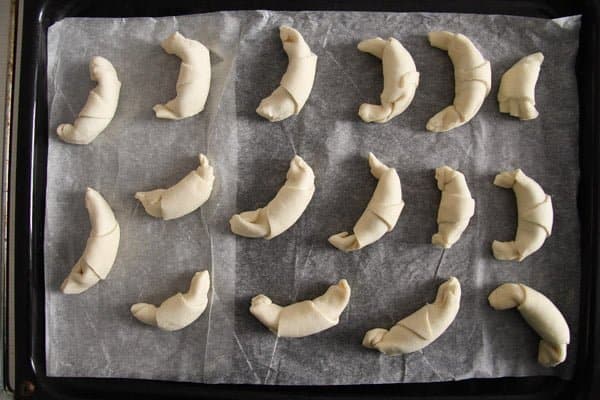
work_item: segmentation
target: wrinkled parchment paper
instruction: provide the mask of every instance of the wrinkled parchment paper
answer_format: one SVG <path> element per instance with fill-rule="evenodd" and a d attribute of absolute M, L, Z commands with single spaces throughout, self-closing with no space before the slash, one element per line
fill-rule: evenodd
<path fill-rule="evenodd" d="M 54 376 L 123 377 L 215 383 L 294 384 L 345 384 L 442 381 L 481 377 L 548 375 L 571 376 L 575 362 L 579 300 L 579 229 L 576 202 L 578 178 L 578 106 L 574 66 L 578 45 L 579 17 L 551 20 L 487 15 L 248 11 L 160 18 L 102 19 L 66 19 L 50 27 L 48 38 L 48 96 L 50 116 L 45 244 L 47 374 Z M 426 35 L 431 30 L 459 31 L 470 37 L 492 64 L 493 87 L 480 112 L 471 122 L 444 135 L 424 131 L 428 119 L 452 101 L 454 71 L 446 53 L 429 46 Z M 443 336 L 420 352 L 391 358 L 360 346 L 367 329 L 389 326 L 434 299 L 438 285 L 451 275 L 459 278 L 463 292 L 459 316 Z M 495 261 L 490 248 L 493 239 L 508 240 L 514 235 L 517 220 L 514 193 L 491 185 L 496 172 L 519 167 L 539 182 L 552 197 L 555 214 L 554 232 L 541 250 L 520 263 Z M 294 151 L 303 156 L 316 172 L 316 194 L 303 216 L 288 232 L 270 241 L 239 238 L 229 232 L 228 220 L 234 213 L 263 206 L 281 186 Z M 496 312 L 487 305 L 487 294 L 499 284 L 509 281 L 523 282 L 545 293 L 564 312 L 572 332 L 567 361 L 555 369 L 544 369 L 536 363 L 538 338 L 515 311 Z M 337 327 L 304 339 L 278 339 L 248 313 L 250 297 L 263 292 L 282 305 L 317 296 L 342 277 L 352 285 L 352 298 Z M 99 190 L 114 209 L 122 230 L 118 257 L 109 278 L 81 295 L 63 296 L 57 289 L 84 248 L 90 227 L 83 201 L 86 185 Z M 406 112 L 385 125 L 363 123 L 356 115 L 361 102 L 377 103 L 383 82 L 380 60 L 356 50 L 358 41 L 374 36 L 397 37 L 412 54 L 422 78 L 415 99 Z M 399 171 L 406 205 L 395 230 L 374 245 L 352 254 L 344 254 L 328 244 L 328 235 L 353 228 L 377 182 L 370 174 L 366 158 L 369 150 Z M 158 43 L 175 30 L 206 45 L 211 50 L 212 80 L 205 112 L 181 122 L 155 119 L 151 106 L 173 98 L 180 60 L 163 52 Z M 275 89 L 288 63 L 277 33 L 280 23 L 298 28 L 319 58 L 314 89 L 301 114 L 280 123 L 269 123 L 254 112 L 261 99 Z M 94 83 L 88 79 L 88 61 L 96 54 L 112 60 L 123 84 L 118 110 L 107 130 L 88 146 L 65 145 L 55 134 L 57 124 L 74 120 Z M 211 199 L 199 211 L 180 219 L 166 222 L 149 217 L 133 196 L 136 191 L 170 186 L 195 167 L 198 153 L 205 152 L 215 167 L 216 183 Z M 141 324 L 130 315 L 129 306 L 140 301 L 158 304 L 173 293 L 185 291 L 194 272 L 208 268 L 212 275 L 210 306 L 197 321 L 184 330 L 169 333 Z M 433 169 L 446 163 L 464 173 L 476 202 L 476 213 L 460 241 L 447 251 L 431 246 L 440 196 Z M 500 77 L 517 59 L 539 50 L 546 56 L 536 91 L 540 118 L 526 123 L 499 113 L 496 98 Z"/>

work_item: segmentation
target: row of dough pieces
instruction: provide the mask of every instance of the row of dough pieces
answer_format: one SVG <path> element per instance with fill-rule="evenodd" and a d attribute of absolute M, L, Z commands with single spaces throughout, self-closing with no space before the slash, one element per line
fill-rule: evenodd
<path fill-rule="evenodd" d="M 452 105 L 445 108 L 430 119 L 426 126 L 429 131 L 444 132 L 467 123 L 476 115 L 491 89 L 491 65 L 465 35 L 439 30 L 428 35 L 431 45 L 447 51 L 454 65 L 455 85 L 455 97 Z M 366 122 L 385 123 L 401 113 L 412 103 L 419 81 L 419 76 L 413 59 L 409 52 L 394 37 L 386 40 L 377 37 L 359 42 L 358 49 L 382 59 L 385 88 L 381 94 L 381 105 L 361 104 L 358 115 Z M 180 119 L 194 116 L 203 110 L 209 93 L 211 72 L 209 50 L 200 42 L 186 38 L 176 32 L 160 44 L 167 53 L 177 55 L 182 60 L 176 86 L 177 96 L 165 104 L 154 105 L 154 109 L 157 118 Z M 300 112 L 308 98 L 313 86 L 316 69 L 317 58 L 298 31 L 288 26 L 280 26 L 280 37 L 289 59 L 288 67 L 280 82 L 280 86 L 268 97 L 262 100 L 256 112 L 270 121 L 280 121 Z M 107 127 L 116 112 L 121 84 L 111 63 L 103 57 L 93 57 L 90 63 L 90 76 L 99 83 L 90 93 L 86 103 L 73 124 L 60 124 L 57 129 L 58 136 L 66 142 L 76 144 L 89 144 Z M 535 107 L 535 87 L 543 60 L 543 54 L 538 52 L 522 58 L 502 76 L 498 97 L 500 111 L 525 120 L 536 118 L 539 114 Z"/>

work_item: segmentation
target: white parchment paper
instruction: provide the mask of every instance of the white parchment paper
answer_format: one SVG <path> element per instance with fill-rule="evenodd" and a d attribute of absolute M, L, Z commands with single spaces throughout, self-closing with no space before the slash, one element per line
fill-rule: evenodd
<path fill-rule="evenodd" d="M 578 102 L 574 67 L 578 47 L 579 17 L 552 20 L 488 15 L 340 12 L 285 12 L 247 11 L 160 18 L 102 19 L 65 19 L 50 27 L 48 37 L 48 96 L 50 120 L 44 257 L 46 284 L 46 372 L 51 376 L 120 377 L 216 383 L 293 384 L 348 384 L 441 381 L 481 377 L 548 375 L 571 376 L 576 359 L 580 269 L 579 228 L 576 201 L 578 178 Z M 431 29 L 461 32 L 470 37 L 492 65 L 493 87 L 478 115 L 470 123 L 443 135 L 425 131 L 426 120 L 453 100 L 453 68 L 446 53 L 429 46 L 426 35 Z M 388 327 L 434 298 L 438 285 L 453 274 L 461 281 L 463 294 L 459 316 L 443 336 L 420 352 L 391 358 L 360 346 L 364 332 L 373 327 Z M 495 261 L 490 248 L 493 239 L 508 240 L 514 235 L 516 220 L 514 193 L 491 185 L 496 172 L 519 167 L 539 182 L 552 197 L 555 214 L 554 232 L 541 250 L 520 263 Z M 250 297 L 263 292 L 282 305 L 316 296 L 342 277 L 352 285 L 352 298 L 337 327 L 314 336 L 296 340 L 278 339 L 248 313 Z M 270 241 L 237 238 L 229 232 L 228 220 L 234 213 L 263 206 L 279 189 L 295 151 L 315 169 L 317 190 L 303 217 L 286 233 Z M 567 362 L 552 370 L 536 364 L 538 338 L 515 311 L 493 312 L 485 299 L 492 289 L 506 281 L 523 282 L 545 293 L 563 312 L 572 330 Z M 89 225 L 83 199 L 86 185 L 99 190 L 113 208 L 122 230 L 118 257 L 109 278 L 81 295 L 65 296 L 58 289 L 85 246 Z M 356 50 L 358 41 L 374 36 L 395 37 L 410 51 L 422 76 L 414 101 L 405 113 L 384 125 L 363 123 L 356 115 L 361 102 L 377 103 L 383 82 L 380 60 Z M 370 151 L 399 171 L 406 205 L 395 230 L 370 247 L 349 255 L 328 245 L 327 236 L 353 227 L 376 186 L 365 157 Z M 212 82 L 206 109 L 200 115 L 180 121 L 156 120 L 151 106 L 173 98 L 180 60 L 163 52 L 158 43 L 175 30 L 206 45 L 211 50 Z M 254 112 L 259 102 L 275 88 L 288 63 L 277 33 L 280 23 L 298 28 L 319 58 L 313 92 L 301 114 L 280 123 L 269 123 Z M 94 83 L 88 79 L 88 62 L 96 54 L 112 61 L 123 84 L 117 114 L 107 129 L 89 146 L 66 145 L 54 134 L 57 124 L 74 120 Z M 215 168 L 216 182 L 212 197 L 199 211 L 167 223 L 148 216 L 132 195 L 137 191 L 170 186 L 195 167 L 199 151 L 206 153 Z M 164 332 L 140 323 L 129 314 L 131 304 L 142 301 L 158 304 L 173 293 L 186 290 L 194 271 L 209 268 L 213 283 L 208 310 L 195 323 L 179 332 Z M 434 168 L 446 164 L 463 171 L 476 202 L 476 213 L 459 243 L 444 251 L 431 245 L 440 195 L 434 179 Z M 539 50 L 546 56 L 536 90 L 540 118 L 526 123 L 499 113 L 496 98 L 500 77 L 517 59 Z"/>

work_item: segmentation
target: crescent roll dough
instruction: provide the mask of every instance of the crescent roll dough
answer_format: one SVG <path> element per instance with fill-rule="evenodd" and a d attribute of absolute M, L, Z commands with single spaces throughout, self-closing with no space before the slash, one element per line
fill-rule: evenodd
<path fill-rule="evenodd" d="M 566 359 L 567 351 L 567 345 L 570 341 L 570 332 L 565 318 L 554 304 L 545 296 L 539 292 L 523 284 L 511 283 L 506 283 L 495 289 L 488 297 L 490 305 L 497 310 L 503 310 L 517 307 L 522 316 L 526 321 L 538 334 L 541 338 L 538 349 L 538 362 L 545 367 L 553 367 L 561 363 Z"/>
<path fill-rule="evenodd" d="M 215 177 L 214 178 L 213 168 L 204 154 L 199 154 L 199 161 L 200 165 L 196 170 L 192 171 L 177 183 L 173 186 L 167 189 L 158 189 L 147 192 L 137 192 L 135 196 L 143 205 L 147 213 L 157 218 L 161 218 L 167 220 L 178 218 L 188 214 L 194 211 L 205 203 L 211 194 Z"/>
<path fill-rule="evenodd" d="M 380 97 L 382 105 L 362 104 L 359 109 L 359 116 L 366 122 L 375 122 L 382 123 L 387 122 L 404 111 L 409 106 L 413 99 L 419 82 L 419 76 L 413 58 L 400 42 L 393 38 L 386 40 L 378 37 L 361 41 L 358 45 L 358 50 L 374 55 L 382 60 L 384 81 L 384 89 Z"/>
<path fill-rule="evenodd" d="M 90 91 L 86 103 L 73 124 L 60 124 L 57 129 L 58 136 L 65 142 L 75 144 L 88 144 L 94 140 L 108 125 L 111 121 L 117 109 L 121 83 L 118 79 L 116 71 L 111 63 L 103 57 L 96 56 L 91 59 L 89 66 L 90 78 L 98 83 L 96 87 Z"/>
<path fill-rule="evenodd" d="M 134 317 L 146 324 L 154 326 L 167 331 L 173 331 L 181 329 L 191 324 L 203 313 L 207 306 L 208 302 L 207 294 L 210 286 L 210 277 L 207 270 L 200 272 L 196 272 L 191 281 L 189 289 L 185 294 L 178 293 L 163 301 L 159 307 L 145 303 L 139 303 L 132 305 L 130 310 Z"/>
<path fill-rule="evenodd" d="M 443 166 L 436 169 L 435 177 L 437 181 L 438 187 L 442 192 L 437 218 L 438 228 L 438 232 L 432 236 L 432 244 L 446 248 L 450 248 L 453 244 L 459 240 L 461 235 L 468 225 L 471 217 L 474 215 L 475 204 L 468 187 L 464 175 L 460 172 L 447 166 Z"/>
<path fill-rule="evenodd" d="M 157 118 L 161 118 L 177 120 L 193 116 L 201 112 L 204 108 L 210 88 L 211 70 L 209 50 L 203 44 L 198 41 L 187 39 L 178 32 L 176 32 L 161 42 L 162 48 L 169 54 L 174 54 L 181 59 L 181 64 L 178 78 L 176 84 L 176 88 L 177 96 L 165 104 L 158 104 L 153 107 Z"/>
<path fill-rule="evenodd" d="M 491 69 L 490 62 L 484 58 L 476 47 L 466 36 L 445 31 L 429 32 L 428 37 L 431 45 L 443 50 L 447 50 L 454 66 L 455 86 L 455 95 L 453 104 L 445 108 L 432 117 L 427 124 L 427 130 L 435 132 L 444 132 L 462 125 L 468 122 L 476 115 L 490 91 L 491 87 Z"/>
<path fill-rule="evenodd" d="M 110 206 L 100 194 L 91 188 L 86 188 L 85 203 L 89 216 L 91 231 L 84 252 L 72 269 L 70 273 L 61 285 L 61 291 L 66 294 L 78 294 L 85 291 L 107 277 L 114 263 L 118 251 L 120 236 L 120 230 L 119 225 Z"/>
<path fill-rule="evenodd" d="M 265 207 L 252 211 L 247 211 L 233 216 L 230 220 L 231 231 L 238 235 L 253 238 L 260 238 L 271 239 L 286 231 L 299 219 L 310 202 L 315 190 L 314 181 L 315 177 L 312 168 L 297 154 L 291 161 L 286 181 L 275 196 Z"/>
<path fill-rule="evenodd" d="M 301 34 L 296 30 L 288 26 L 282 25 L 280 28 L 280 37 L 283 44 L 284 50 L 288 56 L 289 61 L 287 69 L 280 82 L 280 86 L 268 97 L 263 99 L 256 110 L 258 114 L 272 122 L 280 121 L 285 119 L 300 112 L 308 98 L 313 86 L 316 69 L 317 57 L 311 50 L 304 40 Z"/>
<path fill-rule="evenodd" d="M 498 94 L 498 99 L 500 112 L 504 113 L 508 113 L 512 116 L 525 120 L 535 119 L 539 114 L 535 107 L 535 89 L 541 67 L 544 57 L 540 51 L 522 58 L 508 70 L 502 76 Z"/>
<path fill-rule="evenodd" d="M 283 307 L 273 303 L 270 298 L 262 294 L 255 296 L 251 301 L 250 312 L 264 325 L 279 337 L 289 337 L 294 338 L 312 335 L 333 327 L 339 323 L 339 317 L 347 305 L 350 297 L 351 290 L 346 280 L 342 278 L 337 285 L 331 285 L 324 294 L 312 300 L 306 300 Z"/>
<path fill-rule="evenodd" d="M 384 234 L 391 231 L 395 226 L 404 206 L 402 195 L 401 185 L 399 177 L 395 169 L 388 167 L 377 159 L 372 153 L 369 153 L 369 162 L 371 174 L 379 180 L 376 188 L 365 210 L 354 226 L 352 235 L 347 232 L 342 232 L 329 237 L 329 242 L 338 249 L 348 252 L 360 249 L 379 240 Z"/>
<path fill-rule="evenodd" d="M 494 241 L 492 247 L 495 258 L 502 260 L 514 260 L 521 261 L 542 247 L 547 237 L 551 235 L 553 220 L 553 210 L 550 196 L 545 193 L 539 184 L 519 170 L 518 170 L 502 172 L 495 177 L 494 185 L 504 188 L 512 188 L 515 192 L 518 214 L 518 225 L 515 240 L 507 242 Z"/>
<path fill-rule="evenodd" d="M 406 354 L 420 350 L 429 345 L 445 332 L 455 319 L 460 307 L 461 290 L 460 283 L 455 277 L 451 277 L 438 288 L 437 295 L 434 303 L 427 304 L 412 314 L 401 320 L 389 330 L 378 328 L 369 330 L 365 335 L 362 343 L 364 347 L 376 349 L 385 354 L 390 355 Z"/>

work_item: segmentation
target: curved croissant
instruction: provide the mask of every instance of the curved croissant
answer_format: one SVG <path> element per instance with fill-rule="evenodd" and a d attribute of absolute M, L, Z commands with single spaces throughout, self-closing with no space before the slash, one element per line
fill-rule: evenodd
<path fill-rule="evenodd" d="M 158 104 L 153 107 L 157 118 L 161 118 L 177 120 L 193 116 L 201 112 L 204 108 L 210 88 L 211 70 L 209 50 L 203 44 L 198 41 L 187 39 L 178 32 L 176 32 L 161 42 L 162 48 L 169 54 L 174 54 L 181 59 L 181 64 L 176 86 L 177 96 L 165 104 Z"/>
<path fill-rule="evenodd" d="M 66 294 L 79 294 L 93 286 L 100 280 L 105 279 L 112 268 L 118 251 L 120 236 L 120 230 L 119 225 L 110 206 L 100 194 L 91 188 L 87 188 L 85 198 L 85 204 L 89 215 L 91 230 L 84 252 L 60 287 L 61 291 Z"/>
<path fill-rule="evenodd" d="M 498 99 L 500 112 L 504 113 L 508 113 L 512 116 L 525 120 L 535 119 L 539 114 L 535 106 L 535 88 L 538 78 L 544 57 L 541 52 L 537 52 L 521 59 L 508 70 L 502 76 L 498 94 Z"/>
<path fill-rule="evenodd" d="M 412 101 L 419 83 L 419 76 L 413 58 L 400 42 L 393 38 L 386 40 L 378 37 L 361 41 L 358 45 L 359 50 L 374 55 L 382 60 L 384 81 L 384 89 L 380 97 L 382 105 L 362 104 L 359 109 L 359 116 L 366 122 L 373 122 L 384 123 L 405 111 Z"/>
<path fill-rule="evenodd" d="M 188 291 L 184 294 L 178 293 L 163 301 L 159 307 L 145 303 L 137 303 L 133 305 L 130 310 L 134 317 L 146 324 L 154 326 L 167 331 L 173 331 L 181 329 L 191 324 L 203 313 L 207 306 L 208 302 L 207 294 L 210 287 L 210 277 L 207 270 L 200 272 L 196 272 L 191 281 Z"/>
<path fill-rule="evenodd" d="M 362 343 L 364 347 L 376 349 L 385 354 L 390 355 L 406 354 L 420 350 L 429 345 L 445 332 L 455 319 L 460 307 L 461 290 L 460 283 L 455 277 L 451 277 L 438 288 L 437 295 L 434 303 L 427 304 L 412 314 L 399 321 L 389 330 L 378 328 L 369 330 L 365 335 Z"/>
<path fill-rule="evenodd" d="M 199 154 L 199 160 L 200 166 L 195 170 L 191 172 L 173 186 L 167 189 L 157 189 L 147 192 L 137 192 L 134 197 L 139 200 L 145 208 L 146 212 L 152 216 L 166 220 L 178 218 L 188 214 L 194 211 L 205 203 L 210 196 L 213 187 L 214 179 L 213 168 L 204 154 Z"/>
<path fill-rule="evenodd" d="M 310 202 L 315 190 L 314 181 L 315 177 L 312 168 L 297 154 L 291 161 L 285 182 L 276 195 L 265 207 L 252 211 L 247 211 L 233 216 L 229 221 L 232 232 L 238 235 L 253 238 L 260 238 L 271 239 L 281 234 L 293 225 L 300 217 Z"/>
<path fill-rule="evenodd" d="M 488 297 L 490 305 L 497 310 L 503 310 L 517 307 L 524 319 L 541 337 L 538 348 L 538 362 L 545 367 L 553 367 L 563 362 L 566 358 L 566 348 L 570 341 L 570 332 L 565 318 L 554 304 L 545 296 L 539 292 L 523 284 L 507 283 L 495 289 Z"/>
<path fill-rule="evenodd" d="M 287 337 L 296 338 L 315 334 L 339 324 L 339 317 L 347 305 L 350 297 L 351 290 L 346 280 L 342 278 L 337 285 L 331 285 L 324 294 L 312 300 L 306 300 L 283 307 L 273 303 L 270 298 L 262 294 L 255 296 L 251 301 L 250 312 L 264 325 L 279 337 Z"/>
<path fill-rule="evenodd" d="M 455 95 L 453 104 L 440 111 L 429 120 L 426 127 L 428 131 L 439 132 L 444 132 L 462 125 L 468 122 L 476 115 L 490 91 L 491 87 L 491 69 L 490 62 L 484 58 L 476 47 L 466 36 L 445 31 L 429 32 L 428 37 L 431 45 L 443 50 L 447 50 L 454 66 L 455 86 Z"/>
<path fill-rule="evenodd" d="M 435 177 L 437 181 L 438 187 L 442 192 L 441 200 L 439 206 L 437 219 L 438 227 L 438 232 L 432 236 L 432 244 L 446 248 L 450 248 L 453 244 L 459 240 L 461 235 L 468 225 L 471 217 L 474 215 L 475 204 L 468 187 L 464 175 L 460 172 L 447 166 L 443 166 L 436 169 Z"/>
<path fill-rule="evenodd" d="M 534 252 L 541 248 L 547 237 L 551 235 L 553 220 L 553 210 L 550 196 L 545 193 L 538 183 L 526 175 L 519 169 L 512 171 L 502 172 L 495 177 L 494 185 L 504 188 L 512 188 L 515 192 L 518 214 L 518 225 L 515 240 L 507 242 L 494 241 L 492 247 L 495 258 L 502 260 L 516 260 L 521 261 Z"/>
<path fill-rule="evenodd" d="M 283 44 L 284 50 L 288 56 L 289 61 L 287 69 L 280 82 L 280 86 L 269 96 L 263 99 L 256 110 L 258 114 L 272 122 L 280 121 L 285 119 L 300 112 L 308 98 L 313 86 L 316 69 L 317 57 L 311 50 L 304 40 L 301 34 L 296 30 L 288 26 L 282 25 L 280 28 L 280 37 Z"/>
<path fill-rule="evenodd" d="M 73 124 L 60 124 L 57 128 L 57 134 L 63 141 L 73 144 L 88 144 L 94 140 L 108 125 L 111 121 L 115 113 L 117 108 L 121 84 L 118 78 L 116 71 L 111 63 L 103 57 L 96 56 L 91 59 L 89 66 L 90 74 L 90 78 L 98 83 L 96 87 L 90 91 L 86 103 Z"/>
<path fill-rule="evenodd" d="M 370 201 L 365 210 L 354 226 L 352 236 L 347 232 L 343 232 L 330 236 L 328 240 L 332 245 L 341 250 L 346 252 L 360 249 L 378 240 L 386 233 L 391 231 L 395 226 L 404 206 L 402 195 L 401 185 L 399 177 L 395 169 L 388 167 L 377 159 L 372 153 L 369 153 L 369 162 L 371 173 L 379 181 Z"/>

